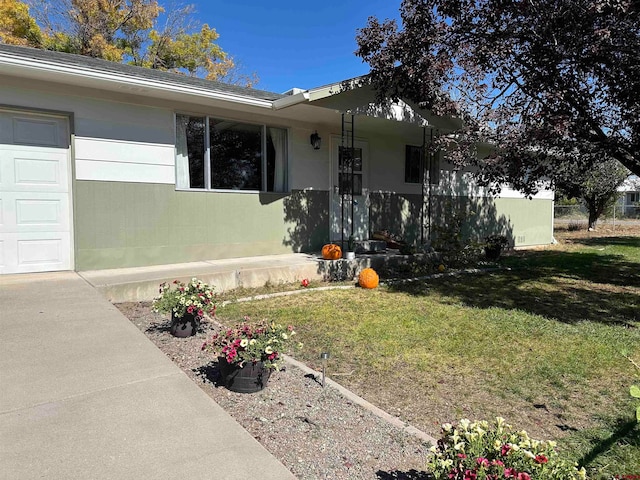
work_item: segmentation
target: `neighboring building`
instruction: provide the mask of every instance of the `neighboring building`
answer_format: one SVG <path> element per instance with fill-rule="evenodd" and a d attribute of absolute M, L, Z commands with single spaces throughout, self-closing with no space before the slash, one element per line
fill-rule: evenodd
<path fill-rule="evenodd" d="M 635 175 L 630 175 L 618 189 L 620 196 L 618 203 L 618 208 L 620 208 L 622 215 L 626 217 L 640 218 L 640 178 Z"/>
<path fill-rule="evenodd" d="M 365 240 L 376 230 L 387 229 L 417 244 L 428 239 L 432 225 L 446 221 L 447 203 L 470 207 L 469 232 L 479 237 L 489 233 L 505 232 L 516 246 L 552 243 L 553 192 L 543 192 L 530 201 L 507 189 L 499 199 L 485 196 L 468 175 L 456 172 L 435 156 L 426 163 L 421 146 L 434 136 L 455 130 L 455 119 L 435 118 L 405 104 L 386 109 L 374 107 L 372 91 L 365 87 L 342 91 L 339 85 L 292 91 L 282 95 L 63 53 L 0 45 L 0 273 L 58 270 L 88 270 L 177 263 L 235 257 L 319 250 L 322 244 L 350 236 Z M 311 145 L 310 138 L 322 140 L 318 150 Z"/>

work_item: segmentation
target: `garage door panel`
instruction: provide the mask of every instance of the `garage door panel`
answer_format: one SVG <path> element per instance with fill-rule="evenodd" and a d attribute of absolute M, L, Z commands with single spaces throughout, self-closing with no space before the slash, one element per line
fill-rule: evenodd
<path fill-rule="evenodd" d="M 6 192 L 0 194 L 0 201 L 2 212 L 0 223 L 0 232 L 14 233 L 19 232 L 39 232 L 46 231 L 57 232 L 70 230 L 69 199 L 53 193 L 21 192 Z"/>
<path fill-rule="evenodd" d="M 0 185 L 4 191 L 33 191 L 33 190 L 64 193 L 69 191 L 68 170 L 68 155 L 65 150 L 55 149 L 39 149 L 19 147 L 12 150 L 0 146 L 0 162 L 5 167 L 0 170 Z"/>
<path fill-rule="evenodd" d="M 22 273 L 48 271 L 68 269 L 70 262 L 70 252 L 66 246 L 70 240 L 68 233 L 61 232 L 57 235 L 53 235 L 47 232 L 36 232 L 28 234 L 20 233 L 0 234 L 0 273 Z"/>
<path fill-rule="evenodd" d="M 60 120 L 55 118 L 45 119 L 40 119 L 29 117 L 13 117 L 13 144 L 20 144 L 50 146 L 55 147 L 59 145 L 60 141 Z"/>
<path fill-rule="evenodd" d="M 0 183 L 0 273 L 22 273 L 72 269 L 71 207 L 69 161 L 69 136 L 66 118 L 17 112 L 0 111 Z"/>

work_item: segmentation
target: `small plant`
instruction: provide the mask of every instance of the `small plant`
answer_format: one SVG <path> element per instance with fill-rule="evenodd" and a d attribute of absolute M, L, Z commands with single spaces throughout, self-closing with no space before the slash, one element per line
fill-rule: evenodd
<path fill-rule="evenodd" d="M 487 259 L 492 260 L 497 260 L 500 256 L 504 248 L 508 246 L 508 240 L 506 236 L 501 234 L 493 234 L 485 237 L 484 251 Z"/>
<path fill-rule="evenodd" d="M 348 251 L 350 252 L 354 252 L 355 250 L 355 239 L 353 235 L 350 235 L 348 239 Z"/>
<path fill-rule="evenodd" d="M 279 370 L 283 351 L 296 335 L 293 326 L 285 327 L 279 324 L 262 322 L 258 324 L 250 324 L 250 317 L 245 317 L 244 323 L 216 334 L 202 345 L 202 350 L 211 351 L 215 356 L 223 358 L 229 364 L 242 367 L 246 364 L 262 362 L 266 368 Z M 303 347 L 298 342 L 297 347 Z"/>
<path fill-rule="evenodd" d="M 214 287 L 209 285 L 194 277 L 186 284 L 175 279 L 171 285 L 165 282 L 159 285 L 159 294 L 153 301 L 152 307 L 155 312 L 162 313 L 170 313 L 176 318 L 182 317 L 187 313 L 202 318 L 205 314 L 214 315 L 216 309 Z"/>
<path fill-rule="evenodd" d="M 472 265 L 477 263 L 482 253 L 483 245 L 478 242 L 470 240 L 467 235 L 463 234 L 464 225 L 468 223 L 469 219 L 474 213 L 467 208 L 456 206 L 448 201 L 445 207 L 443 217 L 447 220 L 443 223 L 434 225 L 432 231 L 432 245 L 435 251 L 441 254 L 443 262 L 453 267 Z"/>
<path fill-rule="evenodd" d="M 443 436 L 432 449 L 427 465 L 435 480 L 513 479 L 518 480 L 569 480 L 586 479 L 585 468 L 578 469 L 573 465 L 561 459 L 555 451 L 555 442 L 545 442 L 531 439 L 525 431 L 516 431 L 500 417 L 491 424 L 485 421 L 474 422 L 464 419 L 457 425 L 446 424 L 441 427 Z"/>

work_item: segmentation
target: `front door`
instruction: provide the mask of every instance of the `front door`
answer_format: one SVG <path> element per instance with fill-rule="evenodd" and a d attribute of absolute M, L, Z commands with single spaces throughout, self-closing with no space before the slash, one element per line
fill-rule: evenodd
<path fill-rule="evenodd" d="M 368 142 L 355 140 L 352 159 L 351 148 L 342 148 L 342 142 L 340 136 L 333 136 L 332 141 L 332 170 L 331 219 L 331 241 L 339 242 L 343 239 L 347 241 L 352 232 L 356 240 L 365 240 L 369 238 L 369 209 L 368 186 Z"/>

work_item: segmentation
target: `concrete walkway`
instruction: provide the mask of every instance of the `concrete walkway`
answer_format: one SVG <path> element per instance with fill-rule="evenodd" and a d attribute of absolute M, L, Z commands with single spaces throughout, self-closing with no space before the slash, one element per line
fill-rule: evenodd
<path fill-rule="evenodd" d="M 61 479 L 264 479 L 283 480 L 296 478 L 203 392 L 92 286 L 74 272 L 57 273 L 0 276 L 0 479 L 17 480 L 40 478 Z"/>

